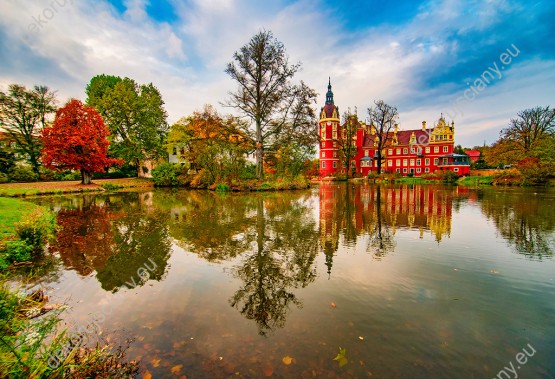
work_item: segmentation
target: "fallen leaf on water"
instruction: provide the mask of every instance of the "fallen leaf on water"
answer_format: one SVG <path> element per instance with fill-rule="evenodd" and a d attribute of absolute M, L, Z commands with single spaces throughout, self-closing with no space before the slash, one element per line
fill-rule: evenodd
<path fill-rule="evenodd" d="M 181 370 L 183 366 L 184 365 L 176 365 L 171 368 L 171 372 L 174 374 L 178 374 Z"/>
<path fill-rule="evenodd" d="M 359 337 L 358 336 L 359 340 L 364 340 L 364 337 L 360 336 Z"/>
<path fill-rule="evenodd" d="M 348 359 L 346 357 L 346 349 L 344 348 L 339 347 L 339 352 L 335 358 L 332 360 L 334 360 L 338 361 L 339 365 L 339 367 L 342 367 L 348 363 Z"/>
<path fill-rule="evenodd" d="M 143 374 L 142 379 L 151 379 L 152 377 L 151 373 L 148 370 Z"/>
<path fill-rule="evenodd" d="M 333 302 L 332 301 L 330 305 L 332 308 L 336 308 L 338 306 Z"/>
<path fill-rule="evenodd" d="M 264 376 L 269 377 L 271 377 L 272 376 L 274 372 L 274 368 L 270 365 L 266 365 L 263 369 Z"/>
<path fill-rule="evenodd" d="M 157 367 L 159 366 L 161 360 L 159 359 L 152 359 L 151 362 L 152 366 L 156 368 Z"/>
<path fill-rule="evenodd" d="M 497 270 L 493 269 L 489 271 L 491 272 L 489 273 L 495 274 L 499 274 L 499 272 Z"/>
<path fill-rule="evenodd" d="M 284 358 L 283 356 L 282 362 L 286 365 L 290 365 L 292 363 L 293 359 L 293 358 L 289 356 L 285 356 Z"/>

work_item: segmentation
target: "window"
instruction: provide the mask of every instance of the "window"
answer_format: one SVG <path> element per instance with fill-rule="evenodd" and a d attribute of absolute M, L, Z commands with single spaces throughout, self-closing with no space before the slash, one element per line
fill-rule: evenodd
<path fill-rule="evenodd" d="M 369 150 L 365 150 L 365 157 L 368 157 L 369 155 Z"/>
<path fill-rule="evenodd" d="M 334 131 L 338 130 L 337 129 L 337 124 L 333 124 L 332 129 Z"/>
<path fill-rule="evenodd" d="M 333 134 L 333 139 L 337 139 L 337 132 L 335 131 L 333 131 L 332 136 Z"/>
<path fill-rule="evenodd" d="M 396 159 L 396 166 L 400 166 L 401 159 L 400 161 L 400 159 Z"/>
<path fill-rule="evenodd" d="M 411 154 L 415 154 L 416 152 L 415 147 L 411 147 L 410 150 L 411 150 Z"/>
<path fill-rule="evenodd" d="M 392 160 L 388 160 L 388 164 L 387 162 L 388 167 L 392 167 L 393 165 L 393 161 Z"/>
<path fill-rule="evenodd" d="M 399 148 L 396 149 L 396 153 L 398 156 L 401 152 L 401 149 Z"/>
<path fill-rule="evenodd" d="M 322 129 L 321 136 L 324 140 L 325 138 L 325 131 L 323 130 Z"/>
<path fill-rule="evenodd" d="M 403 166 L 407 166 L 408 164 L 407 165 L 408 161 L 407 159 L 403 159 Z"/>
<path fill-rule="evenodd" d="M 322 142 L 322 147 L 324 148 L 326 146 L 326 142 Z"/>
<path fill-rule="evenodd" d="M 403 173 L 407 173 L 407 168 L 403 168 Z"/>
<path fill-rule="evenodd" d="M 439 160 L 440 159 L 436 158 L 434 160 L 434 165 L 438 165 Z"/>
<path fill-rule="evenodd" d="M 334 151 L 333 153 L 333 157 L 336 158 L 337 158 L 337 151 Z"/>
<path fill-rule="evenodd" d="M 421 165 L 421 159 L 417 159 L 416 161 L 416 165 L 419 166 Z"/>
<path fill-rule="evenodd" d="M 444 146 L 443 148 L 443 152 L 446 153 L 448 152 L 448 146 Z"/>
<path fill-rule="evenodd" d="M 337 168 L 337 161 L 333 161 L 333 168 Z"/>
<path fill-rule="evenodd" d="M 454 168 L 454 172 L 459 172 L 459 168 Z"/>
<path fill-rule="evenodd" d="M 415 160 L 414 159 L 410 159 L 410 166 L 414 166 Z"/>
<path fill-rule="evenodd" d="M 428 158 L 425 159 L 425 164 L 426 166 L 430 165 L 430 159 Z"/>
<path fill-rule="evenodd" d="M 322 163 L 322 168 L 325 168 L 326 167 L 326 163 L 324 160 Z"/>
<path fill-rule="evenodd" d="M 425 149 L 425 153 L 430 153 L 430 147 L 426 147 Z"/>
<path fill-rule="evenodd" d="M 403 154 L 408 154 L 408 149 L 406 148 L 403 149 Z"/>
<path fill-rule="evenodd" d="M 434 152 L 437 153 L 439 152 L 439 146 L 435 146 L 434 148 Z"/>
<path fill-rule="evenodd" d="M 388 155 L 392 155 L 393 153 L 393 149 L 388 149 Z"/>
<path fill-rule="evenodd" d="M 397 173 L 400 173 L 400 169 L 398 167 L 396 170 Z"/>
<path fill-rule="evenodd" d="M 337 147 L 337 143 L 335 140 L 333 143 L 333 147 Z"/>
<path fill-rule="evenodd" d="M 324 159 L 325 155 L 325 151 L 322 151 L 322 156 Z"/>
<path fill-rule="evenodd" d="M 421 173 L 421 169 L 420 168 L 416 168 L 416 172 L 419 173 Z"/>
<path fill-rule="evenodd" d="M 425 173 L 429 173 L 429 171 L 430 171 L 428 167 L 425 168 Z"/>

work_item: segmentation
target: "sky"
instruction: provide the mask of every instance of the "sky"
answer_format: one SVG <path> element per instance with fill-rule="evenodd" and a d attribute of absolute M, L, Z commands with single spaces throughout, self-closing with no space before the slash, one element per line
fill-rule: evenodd
<path fill-rule="evenodd" d="M 361 119 L 367 119 L 367 108 L 380 99 L 398 108 L 400 130 L 420 128 L 423 120 L 431 127 L 443 113 L 446 120 L 455 120 L 455 143 L 468 147 L 493 143 L 519 111 L 536 106 L 555 106 L 555 2 L 551 0 L 466 0 L 390 1 L 382 0 L 94 0 L 0 0 L 0 89 L 5 90 L 9 84 L 44 85 L 56 91 L 61 105 L 71 98 L 86 99 L 85 88 L 92 77 L 101 73 L 131 78 L 141 84 L 152 83 L 161 91 L 170 124 L 210 103 L 225 114 L 231 110 L 220 105 L 237 86 L 223 70 L 233 56 L 257 32 L 268 29 L 285 46 L 291 62 L 302 62 L 302 70 L 294 77 L 294 81 L 303 81 L 319 93 L 316 109 L 324 106 L 328 80 L 331 76 L 335 102 L 341 112 L 355 109 Z"/>

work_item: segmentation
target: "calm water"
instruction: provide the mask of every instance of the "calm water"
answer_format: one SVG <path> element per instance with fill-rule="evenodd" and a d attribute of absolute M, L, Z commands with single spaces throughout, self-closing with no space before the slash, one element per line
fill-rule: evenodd
<path fill-rule="evenodd" d="M 555 192 L 535 189 L 474 189 L 427 186 L 377 187 L 342 183 L 300 192 L 222 195 L 200 191 L 163 191 L 44 198 L 35 200 L 56 209 L 60 231 L 53 247 L 62 261 L 42 281 L 56 302 L 67 302 L 72 308 L 64 317 L 73 328 L 97 322 L 96 329 L 113 342 L 121 343 L 124 335 L 134 338 L 128 358 L 140 358 L 152 377 L 241 377 L 308 378 L 317 377 L 492 378 L 512 363 L 519 378 L 551 378 L 555 376 Z M 518 364 L 515 357 L 524 347 L 530 355 L 524 365 Z M 342 347 L 348 363 L 341 367 L 335 358 Z"/>

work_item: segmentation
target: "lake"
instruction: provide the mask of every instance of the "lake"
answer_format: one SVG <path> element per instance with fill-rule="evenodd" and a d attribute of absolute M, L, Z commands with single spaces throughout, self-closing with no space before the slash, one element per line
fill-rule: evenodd
<path fill-rule="evenodd" d="M 141 360 L 146 377 L 221 378 L 225 377 L 324 378 L 495 378 L 503 370 L 511 377 L 555 378 L 555 191 L 528 187 L 510 189 L 427 186 L 381 186 L 334 183 L 304 191 L 226 194 L 203 191 L 169 190 L 39 198 L 32 200 L 56 211 L 60 230 L 51 248 L 60 259 L 37 284 L 47 287 L 52 302 L 66 303 L 72 308 L 63 314 L 70 328 L 89 328 L 89 344 L 99 336 L 117 344 L 125 344 L 125 338 L 133 338 L 127 357 Z"/>

